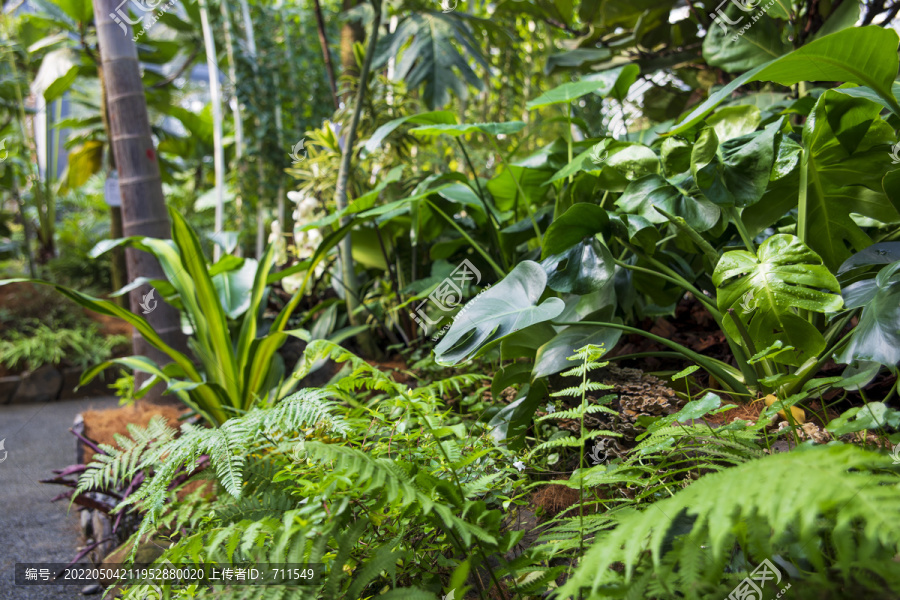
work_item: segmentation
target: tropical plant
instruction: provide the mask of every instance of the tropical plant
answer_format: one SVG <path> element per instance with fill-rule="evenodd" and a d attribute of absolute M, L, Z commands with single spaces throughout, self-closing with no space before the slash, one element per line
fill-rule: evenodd
<path fill-rule="evenodd" d="M 315 266 L 336 242 L 334 238 L 321 245 L 316 255 L 308 263 L 309 269 L 303 284 L 275 319 L 264 336 L 259 335 L 267 286 L 289 274 L 288 270 L 272 273 L 273 258 L 271 246 L 260 261 L 227 256 L 210 267 L 205 260 L 198 237 L 179 213 L 171 211 L 173 241 L 136 237 L 111 241 L 94 248 L 97 255 L 123 244 L 150 253 L 158 259 L 166 276 L 165 280 L 136 279 L 120 293 L 149 283 L 169 303 L 181 312 L 190 330 L 189 347 L 200 362 L 199 370 L 188 356 L 165 343 L 144 318 L 109 301 L 58 285 L 36 280 L 29 281 L 54 286 L 59 292 L 83 306 L 99 313 L 120 318 L 130 324 L 152 345 L 174 362 L 159 366 L 145 356 L 116 358 L 97 365 L 84 373 L 82 383 L 88 382 L 105 369 L 115 364 L 151 375 L 139 392 L 141 397 L 154 385 L 164 383 L 168 391 L 175 394 L 210 423 L 220 424 L 261 402 L 278 400 L 290 394 L 299 381 L 289 376 L 293 369 L 285 366 L 276 352 L 291 334 L 308 338 L 308 332 L 285 330 L 287 321 L 300 299 Z M 26 280 L 0 280 L 0 285 Z"/>

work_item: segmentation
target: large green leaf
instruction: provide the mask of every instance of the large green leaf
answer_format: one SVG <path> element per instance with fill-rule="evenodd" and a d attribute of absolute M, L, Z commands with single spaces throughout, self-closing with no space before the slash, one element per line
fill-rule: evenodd
<path fill-rule="evenodd" d="M 468 25 L 458 15 L 437 13 L 414 13 L 401 21 L 393 33 L 383 36 L 378 43 L 372 68 L 379 68 L 393 58 L 397 59 L 394 75 L 394 81 L 403 81 L 410 90 L 425 84 L 423 98 L 430 109 L 441 108 L 449 102 L 451 89 L 461 100 L 467 97 L 467 84 L 481 90 L 483 84 L 471 66 L 472 60 L 488 71 L 491 66 L 480 53 L 479 46 Z M 466 57 L 459 51 L 458 46 L 465 50 Z"/>
<path fill-rule="evenodd" d="M 870 237 L 850 216 L 857 214 L 885 223 L 897 222 L 900 216 L 884 192 L 883 175 L 892 169 L 888 148 L 895 139 L 892 127 L 879 117 L 881 106 L 864 98 L 856 98 L 829 90 L 818 100 L 803 129 L 803 145 L 806 150 L 808 174 L 807 201 L 807 230 L 811 233 L 807 244 L 822 257 L 828 267 L 835 271 L 854 251 L 859 251 L 872 243 Z"/>
<path fill-rule="evenodd" d="M 624 212 L 639 215 L 651 223 L 659 224 L 669 222 L 661 212 L 654 210 L 655 205 L 674 215 L 683 217 L 690 226 L 701 232 L 711 229 L 716 224 L 721 211 L 705 198 L 690 198 L 666 179 L 658 175 L 648 175 L 629 184 L 616 203 Z"/>
<path fill-rule="evenodd" d="M 698 187 L 706 198 L 718 206 L 735 206 L 743 208 L 759 201 L 767 187 L 775 156 L 775 138 L 781 125 L 780 120 L 762 130 L 732 138 L 719 144 L 714 128 L 705 128 L 698 137 L 691 156 L 691 172 Z"/>
<path fill-rule="evenodd" d="M 544 377 L 557 373 L 571 367 L 572 363 L 569 359 L 579 349 L 589 344 L 603 347 L 610 352 L 617 343 L 621 335 L 621 330 L 590 325 L 572 325 L 562 330 L 554 337 L 539 348 L 534 363 L 532 374 L 533 379 Z"/>
<path fill-rule="evenodd" d="M 602 97 L 606 97 L 615 91 L 627 90 L 634 82 L 640 71 L 639 67 L 633 63 L 605 71 L 584 76 L 578 81 L 564 83 L 544 93 L 526 104 L 526 109 L 531 110 L 555 104 L 566 103 L 592 92 Z"/>
<path fill-rule="evenodd" d="M 572 206 L 564 213 L 552 222 L 544 235 L 541 255 L 542 259 L 555 254 L 559 254 L 585 238 L 592 237 L 603 230 L 609 224 L 609 218 L 605 210 L 598 205 L 586 203 L 577 203 Z"/>
<path fill-rule="evenodd" d="M 532 204 L 538 203 L 548 191 L 543 185 L 549 178 L 551 174 L 547 171 L 512 165 L 487 182 L 487 187 L 495 202 L 496 207 L 502 211 L 510 210 L 517 206 L 521 207 L 523 202 L 527 201 Z M 520 187 L 528 198 L 522 198 L 519 192 Z"/>
<path fill-rule="evenodd" d="M 548 257 L 540 263 L 548 274 L 547 286 L 554 291 L 583 295 L 600 290 L 613 276 L 615 267 L 611 253 L 604 244 L 592 236 L 576 243 L 565 251 Z"/>
<path fill-rule="evenodd" d="M 255 276 L 258 271 L 258 264 L 256 260 L 250 259 L 244 259 L 242 265 L 238 268 L 217 273 L 212 276 L 213 283 L 219 295 L 219 299 L 229 319 L 236 320 L 251 306 L 251 292 Z"/>
<path fill-rule="evenodd" d="M 537 263 L 526 260 L 517 265 L 504 279 L 468 303 L 456 317 L 450 329 L 435 349 L 435 356 L 438 363 L 445 365 L 452 365 L 475 356 L 487 346 L 516 331 L 533 324 L 553 319 L 563 311 L 564 303 L 558 298 L 549 298 L 539 305 L 537 303 L 545 288 L 547 279 L 544 269 Z"/>
<path fill-rule="evenodd" d="M 858 361 L 870 361 L 889 366 L 900 365 L 900 260 L 882 268 L 875 278 L 856 282 L 841 291 L 847 308 L 862 308 L 858 323 L 846 345 L 835 358 L 838 362 L 847 363 Z"/>
<path fill-rule="evenodd" d="M 897 75 L 900 64 L 897 53 L 899 37 L 895 31 L 872 25 L 863 27 L 845 29 L 816 40 L 788 54 L 756 68 L 735 79 L 712 95 L 669 132 L 668 135 L 684 132 L 694 126 L 719 104 L 731 96 L 735 90 L 746 83 L 757 81 L 770 81 L 785 86 L 790 86 L 803 81 L 849 82 L 870 87 L 900 116 L 900 107 L 891 92 L 892 84 Z"/>
<path fill-rule="evenodd" d="M 739 105 L 737 106 L 727 106 L 718 110 L 706 120 L 707 125 L 713 128 L 720 143 L 733 138 L 749 134 L 756 131 L 762 119 L 760 109 L 753 105 Z M 667 138 L 667 141 L 676 138 Z"/>
<path fill-rule="evenodd" d="M 76 21 L 83 22 L 90 22 L 93 18 L 93 6 L 91 0 L 52 0 L 54 4 L 58 6 L 69 16 Z"/>
<path fill-rule="evenodd" d="M 730 73 L 746 71 L 786 54 L 793 48 L 782 32 L 782 22 L 768 15 L 753 22 L 751 13 L 744 12 L 730 1 L 724 11 L 726 17 L 739 22 L 727 31 L 720 26 L 712 25 L 703 42 L 703 56 L 709 66 L 718 67 Z M 741 35 L 737 35 L 737 30 L 750 23 L 753 25 Z"/>
<path fill-rule="evenodd" d="M 797 366 L 824 350 L 825 342 L 818 330 L 799 314 L 798 310 L 824 313 L 838 311 L 843 305 L 837 280 L 823 264 L 819 256 L 796 237 L 788 234 L 777 234 L 764 241 L 760 246 L 756 255 L 744 250 L 731 251 L 724 254 L 715 269 L 712 279 L 717 288 L 718 307 L 724 313 L 730 309 L 734 309 L 734 315 L 748 324 L 748 331 L 757 349 L 769 347 L 779 341 L 795 348 L 795 352 L 781 352 L 774 360 Z M 732 319 L 725 319 L 726 329 L 734 339 L 742 339 Z"/>

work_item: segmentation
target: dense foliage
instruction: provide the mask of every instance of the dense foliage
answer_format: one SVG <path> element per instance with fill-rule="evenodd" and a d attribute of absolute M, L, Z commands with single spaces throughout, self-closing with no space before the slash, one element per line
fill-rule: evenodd
<path fill-rule="evenodd" d="M 0 125 L 10 156 L 0 167 L 8 211 L 2 214 L 5 284 L 46 283 L 83 307 L 126 322 L 165 359 L 97 353 L 83 383 L 115 364 L 147 377 L 137 390 L 120 390 L 130 402 L 161 390 L 181 400 L 190 413 L 178 430 L 158 419 L 99 449 L 92 463 L 71 470 L 76 504 L 99 492 L 117 501 L 104 509 L 133 521 L 130 555 L 149 545 L 163 549 L 157 563 L 317 564 L 323 569 L 314 585 L 249 586 L 166 585 L 165 598 L 713 598 L 742 589 L 763 564 L 775 571 L 764 592 L 802 598 L 895 597 L 900 593 L 900 537 L 898 367 L 900 363 L 900 38 L 892 27 L 900 5 L 852 0 L 751 3 L 604 1 L 481 4 L 264 2 L 184 2 L 141 35 L 136 48 L 169 208 L 171 240 L 142 236 L 106 240 L 101 183 L 112 169 L 108 110 L 102 96 L 91 2 L 84 0 L 32 1 L 39 11 L 3 16 Z M 122 295 L 150 288 L 180 315 L 186 348 L 174 348 Z M 125 247 L 155 256 L 165 276 L 116 281 L 116 257 Z M 189 75 L 211 40 L 219 51 L 205 57 L 227 81 L 224 102 Z M 66 170 L 57 177 L 55 148 L 28 131 L 41 120 L 70 149 Z M 2 360 L 38 363 L 16 332 L 0 344 Z M 126 586 L 125 598 L 143 598 L 156 588 L 147 582 Z M 61 118 L 62 97 L 78 109 Z"/>

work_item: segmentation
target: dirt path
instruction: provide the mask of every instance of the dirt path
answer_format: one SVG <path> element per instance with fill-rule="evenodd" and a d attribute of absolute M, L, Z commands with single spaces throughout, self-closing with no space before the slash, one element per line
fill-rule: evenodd
<path fill-rule="evenodd" d="M 67 514 L 68 503 L 64 501 L 53 503 L 49 500 L 63 491 L 63 487 L 40 484 L 38 480 L 52 477 L 52 470 L 74 463 L 76 440 L 68 431 L 78 413 L 88 408 L 111 408 L 118 406 L 115 397 L 36 404 L 0 406 L 0 440 L 4 440 L 5 452 L 0 450 L 0 559 L 0 600 L 84 599 L 80 586 L 14 586 L 14 568 L 16 562 L 69 562 L 74 556 L 74 549 L 81 543 L 77 513 L 74 509 Z"/>

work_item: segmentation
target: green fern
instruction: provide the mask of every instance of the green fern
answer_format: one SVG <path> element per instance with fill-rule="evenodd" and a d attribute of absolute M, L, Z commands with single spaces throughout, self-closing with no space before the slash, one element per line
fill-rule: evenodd
<path fill-rule="evenodd" d="M 768 456 L 718 473 L 711 473 L 669 498 L 657 502 L 646 510 L 620 513 L 612 530 L 599 534 L 573 574 L 560 591 L 560 598 L 578 597 L 579 590 L 590 589 L 590 598 L 612 597 L 611 590 L 644 584 L 648 568 L 659 578 L 677 572 L 681 591 L 718 584 L 736 543 L 748 553 L 752 565 L 790 549 L 801 549 L 804 566 L 825 581 L 831 568 L 847 581 L 858 581 L 887 568 L 890 558 L 900 551 L 900 524 L 891 516 L 900 512 L 900 485 L 896 476 L 886 472 L 891 462 L 881 455 L 844 445 L 833 445 Z M 618 562 L 625 566 L 622 575 L 610 568 Z M 727 578 L 732 584 L 745 576 L 737 573 Z M 680 544 L 672 543 L 676 534 Z M 747 535 L 755 531 L 765 535 Z"/>

